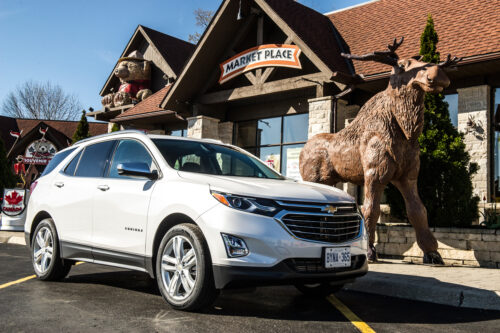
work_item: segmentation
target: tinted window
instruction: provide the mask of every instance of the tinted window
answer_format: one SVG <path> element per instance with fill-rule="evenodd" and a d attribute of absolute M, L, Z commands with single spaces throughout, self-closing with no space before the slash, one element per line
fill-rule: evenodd
<path fill-rule="evenodd" d="M 119 142 L 115 152 L 112 163 L 110 168 L 109 177 L 116 178 L 121 177 L 128 178 L 130 177 L 119 175 L 118 173 L 117 166 L 122 163 L 139 163 L 137 162 L 146 163 L 151 169 L 152 160 L 151 156 L 147 150 L 142 144 L 137 141 L 133 140 L 123 140 Z"/>
<path fill-rule="evenodd" d="M 306 114 L 302 114 L 284 117 L 283 142 L 286 143 L 304 142 L 307 141 L 308 135 L 308 120 L 309 116 L 306 112 Z"/>
<path fill-rule="evenodd" d="M 83 151 L 83 150 L 76 155 L 68 165 L 64 171 L 64 173 L 68 175 L 73 176 L 75 172 L 77 166 Z"/>
<path fill-rule="evenodd" d="M 258 126 L 257 145 L 279 144 L 281 141 L 281 116 L 276 118 L 270 118 L 258 120 Z"/>
<path fill-rule="evenodd" d="M 229 147 L 221 145 L 190 141 L 180 140 L 154 139 L 153 141 L 160 151 L 169 165 L 173 168 L 182 171 L 219 175 L 281 179 L 283 178 L 256 158 Z"/>
<path fill-rule="evenodd" d="M 116 141 L 107 141 L 87 146 L 84 151 L 79 163 L 75 176 L 84 177 L 102 177 L 104 173 L 105 168 L 107 164 L 111 149 L 114 145 Z"/>
<path fill-rule="evenodd" d="M 42 174 L 42 176 L 49 174 L 52 171 L 70 154 L 77 148 L 73 148 L 61 152 L 55 155 L 51 160 L 44 170 Z"/>

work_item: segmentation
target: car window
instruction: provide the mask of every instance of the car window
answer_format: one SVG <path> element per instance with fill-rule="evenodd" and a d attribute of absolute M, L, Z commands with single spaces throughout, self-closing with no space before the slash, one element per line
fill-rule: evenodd
<path fill-rule="evenodd" d="M 70 154 L 76 149 L 76 147 L 74 148 L 65 150 L 59 153 L 58 153 L 53 157 L 44 170 L 41 176 L 47 175 L 48 174 L 52 171 Z"/>
<path fill-rule="evenodd" d="M 84 151 L 79 163 L 76 171 L 74 176 L 83 177 L 102 177 L 108 162 L 110 153 L 116 141 L 112 140 L 98 143 L 87 146 Z"/>
<path fill-rule="evenodd" d="M 75 172 L 77 166 L 83 151 L 83 150 L 76 155 L 66 167 L 64 171 L 64 174 L 71 176 L 74 176 Z"/>
<path fill-rule="evenodd" d="M 268 167 L 262 162 L 250 155 L 243 153 L 236 149 L 222 145 L 209 143 L 183 140 L 159 139 L 153 139 L 153 141 L 169 165 L 176 170 L 190 172 L 230 176 L 284 179 L 283 177 Z"/>
<path fill-rule="evenodd" d="M 151 171 L 152 163 L 152 158 L 148 150 L 139 142 L 135 140 L 127 139 L 129 140 L 121 140 L 118 144 L 113 157 L 109 172 L 109 177 L 114 178 L 133 178 L 128 176 L 119 175 L 117 168 L 119 164 L 124 163 L 145 163 L 149 166 Z"/>

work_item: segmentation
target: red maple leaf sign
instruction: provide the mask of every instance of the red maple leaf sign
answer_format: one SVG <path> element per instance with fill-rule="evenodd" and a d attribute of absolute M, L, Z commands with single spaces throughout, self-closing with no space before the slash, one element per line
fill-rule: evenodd
<path fill-rule="evenodd" d="M 11 205 L 16 205 L 20 203 L 23 199 L 23 197 L 18 194 L 19 193 L 15 191 L 11 193 L 10 196 L 5 196 L 5 200 Z"/>

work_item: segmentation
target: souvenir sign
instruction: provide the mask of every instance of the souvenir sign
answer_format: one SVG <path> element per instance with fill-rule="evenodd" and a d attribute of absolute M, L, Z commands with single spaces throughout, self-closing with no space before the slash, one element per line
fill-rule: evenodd
<path fill-rule="evenodd" d="M 263 67 L 285 67 L 301 69 L 301 64 L 299 58 L 301 51 L 296 45 L 276 44 L 268 44 L 254 47 L 240 53 L 220 64 L 221 76 L 220 74 L 219 83 L 221 84 L 241 74 L 256 68 Z"/>
<path fill-rule="evenodd" d="M 53 143 L 49 141 L 44 138 L 34 141 L 26 147 L 25 155 L 22 163 L 28 164 L 47 165 L 48 163 L 53 157 L 57 153 L 57 149 Z"/>
<path fill-rule="evenodd" d="M 25 200 L 26 190 L 22 189 L 4 189 L 4 193 L 2 205 L 2 211 L 5 215 L 12 216 L 20 215 L 24 211 L 25 207 Z"/>

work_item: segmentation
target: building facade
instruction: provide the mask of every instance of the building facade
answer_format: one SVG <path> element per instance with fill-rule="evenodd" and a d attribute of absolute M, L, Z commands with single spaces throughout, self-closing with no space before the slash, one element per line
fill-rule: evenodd
<path fill-rule="evenodd" d="M 439 37 L 438 50 L 443 57 L 449 53 L 463 58 L 457 70 L 449 73 L 452 85 L 444 92 L 449 103 L 452 122 L 463 133 L 467 149 L 480 168 L 473 180 L 475 194 L 488 203 L 499 198 L 500 148 L 498 143 L 500 90 L 500 21 L 498 15 L 498 2 L 486 0 L 479 7 L 475 1 L 385 0 L 370 1 L 361 5 L 325 14 L 319 13 L 292 0 L 224 0 L 196 46 L 145 27 L 139 26 L 121 57 L 134 50 L 140 50 L 146 59 L 154 64 L 152 75 L 153 95 L 138 103 L 115 109 L 104 109 L 95 113 L 95 118 L 120 124 L 124 128 L 136 128 L 161 133 L 201 138 L 213 138 L 243 147 L 286 176 L 298 179 L 298 156 L 307 139 L 318 133 L 328 133 L 338 131 L 347 126 L 367 100 L 387 86 L 391 67 L 378 63 L 345 60 L 340 53 L 364 54 L 382 50 L 396 37 L 406 37 L 398 51 L 400 58 L 418 55 L 420 39 L 428 15 L 432 14 Z M 108 93 L 117 83 L 112 73 L 100 95 Z M 362 195 L 354 185 L 344 184 L 346 190 L 361 199 Z M 348 94 L 341 94 L 347 90 L 354 90 Z"/>

